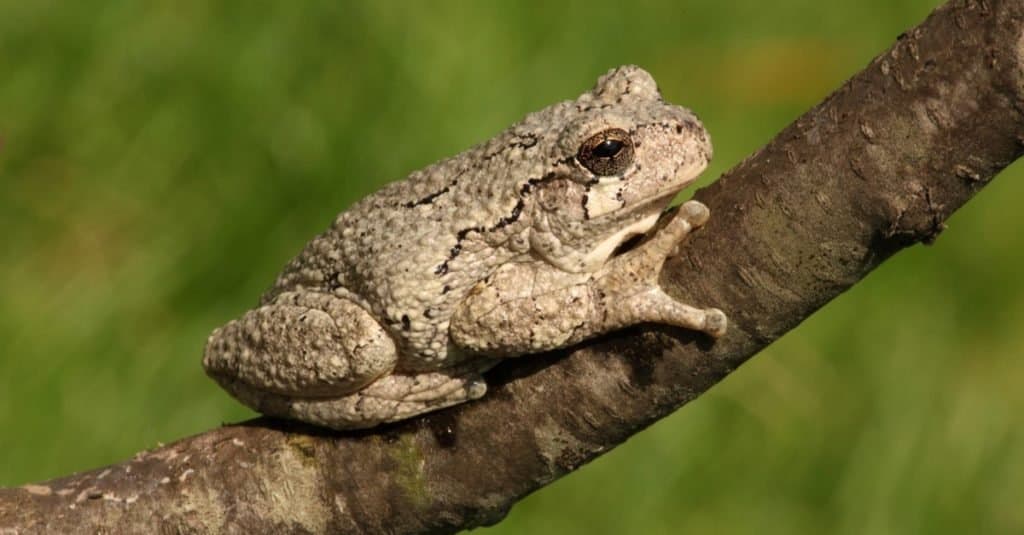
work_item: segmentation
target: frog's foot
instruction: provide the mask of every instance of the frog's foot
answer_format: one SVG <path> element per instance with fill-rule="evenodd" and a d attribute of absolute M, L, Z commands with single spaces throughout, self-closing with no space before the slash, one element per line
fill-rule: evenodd
<path fill-rule="evenodd" d="M 708 221 L 710 213 L 707 207 L 700 202 L 691 200 L 683 204 L 666 225 L 644 241 L 637 248 L 611 260 L 599 274 L 597 280 L 600 293 L 606 302 L 604 309 L 610 312 L 606 319 L 610 327 L 617 328 L 641 322 L 665 323 L 703 332 L 716 338 L 722 336 L 727 328 L 727 318 L 721 310 L 714 308 L 700 309 L 679 302 L 664 292 L 658 282 L 666 258 L 685 237 Z"/>
<path fill-rule="evenodd" d="M 247 392 L 243 390 L 237 394 L 245 403 L 268 415 L 299 420 L 339 430 L 366 428 L 389 422 L 393 422 L 482 397 L 487 389 L 486 383 L 477 372 L 455 375 L 442 372 L 428 372 L 411 375 L 389 375 L 381 378 L 359 391 L 337 398 L 294 398 L 260 392 Z"/>
<path fill-rule="evenodd" d="M 696 308 L 679 302 L 655 286 L 642 293 L 632 295 L 626 298 L 616 312 L 634 323 L 639 321 L 663 323 L 703 332 L 717 339 L 726 333 L 728 322 L 724 312 L 716 308 Z"/>
<path fill-rule="evenodd" d="M 694 230 L 703 226 L 710 219 L 710 211 L 704 204 L 692 199 L 681 205 L 670 221 L 663 228 L 659 230 L 638 248 L 646 252 L 644 256 L 664 259 L 673 251 L 676 246 Z M 648 265 L 655 268 L 654 275 L 659 275 L 664 262 L 653 262 Z"/>

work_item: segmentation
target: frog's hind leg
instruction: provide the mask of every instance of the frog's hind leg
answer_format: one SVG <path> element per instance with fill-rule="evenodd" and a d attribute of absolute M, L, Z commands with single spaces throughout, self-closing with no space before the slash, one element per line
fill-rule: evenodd
<path fill-rule="evenodd" d="M 410 375 L 390 375 L 382 377 L 359 391 L 338 398 L 296 398 L 251 391 L 244 387 L 235 390 L 237 396 L 246 404 L 267 415 L 301 420 L 313 424 L 341 430 L 373 427 L 378 424 L 402 420 L 421 414 L 482 397 L 486 391 L 486 383 L 477 371 L 460 373 L 432 372 Z"/>
<path fill-rule="evenodd" d="M 490 361 L 477 360 L 468 368 L 405 374 L 393 371 L 398 360 L 396 347 L 391 337 L 369 313 L 352 301 L 326 294 L 303 292 L 287 292 L 214 332 L 208 341 L 203 363 L 208 374 L 244 404 L 267 415 L 294 419 L 337 429 L 361 428 L 399 420 L 483 396 L 487 388 L 479 373 L 490 365 Z"/>
<path fill-rule="evenodd" d="M 284 292 L 269 303 L 249 312 L 212 333 L 207 343 L 203 364 L 208 374 L 228 390 L 248 404 L 255 392 L 281 395 L 287 397 L 336 397 L 353 392 L 392 370 L 397 362 L 397 352 L 392 338 L 368 312 L 352 301 L 326 294 L 303 292 Z M 245 388 L 247 392 L 244 400 L 236 391 Z"/>
<path fill-rule="evenodd" d="M 482 397 L 486 391 L 486 383 L 480 375 L 474 372 L 461 375 L 452 375 L 441 371 L 414 375 L 392 375 L 384 377 L 356 393 L 337 399 L 320 399 L 294 400 L 289 403 L 290 412 L 309 422 L 339 429 L 372 427 L 377 424 L 402 420 L 421 414 Z"/>

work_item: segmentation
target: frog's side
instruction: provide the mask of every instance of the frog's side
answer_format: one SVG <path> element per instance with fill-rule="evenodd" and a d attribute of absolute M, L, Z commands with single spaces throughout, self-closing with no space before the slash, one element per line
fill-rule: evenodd
<path fill-rule="evenodd" d="M 711 145 L 705 129 L 690 111 L 663 101 L 651 76 L 636 66 L 612 69 L 577 100 L 559 103 L 531 115 L 489 141 L 426 168 L 367 197 L 338 216 L 331 228 L 313 240 L 287 267 L 257 308 L 212 333 L 203 359 L 207 372 L 241 401 L 261 412 L 340 429 L 364 427 L 401 419 L 482 396 L 487 387 L 479 374 L 502 359 L 562 347 L 638 322 L 663 322 L 722 335 L 727 319 L 718 309 L 696 309 L 677 302 L 660 290 L 656 281 L 665 257 L 683 236 L 706 221 L 709 211 L 697 201 L 687 202 L 663 229 L 626 254 L 612 255 L 623 241 L 650 230 L 674 195 L 695 179 L 711 159 Z"/>

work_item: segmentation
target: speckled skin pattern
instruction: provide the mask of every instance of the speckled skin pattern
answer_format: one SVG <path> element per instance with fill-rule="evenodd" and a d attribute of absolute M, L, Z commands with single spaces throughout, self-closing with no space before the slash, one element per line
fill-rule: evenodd
<path fill-rule="evenodd" d="M 693 181 L 711 160 L 711 145 L 706 131 L 693 113 L 663 100 L 651 75 L 636 66 L 623 66 L 602 76 L 592 91 L 536 112 L 488 141 L 409 175 L 356 203 L 290 262 L 257 308 L 211 333 L 203 361 L 206 371 L 239 400 L 260 412 L 339 429 L 362 428 L 405 418 L 483 396 L 487 387 L 480 374 L 502 359 L 563 347 L 638 322 L 660 322 L 698 330 L 717 337 L 725 332 L 726 316 L 717 309 L 697 309 L 677 302 L 662 291 L 656 282 L 665 258 L 685 235 L 708 220 L 708 209 L 696 201 L 687 202 L 662 229 L 622 255 L 615 251 L 627 239 L 649 232 L 675 194 Z"/>

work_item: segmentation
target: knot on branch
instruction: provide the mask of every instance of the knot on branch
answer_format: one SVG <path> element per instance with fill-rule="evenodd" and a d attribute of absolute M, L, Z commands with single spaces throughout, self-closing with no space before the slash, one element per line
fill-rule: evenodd
<path fill-rule="evenodd" d="M 944 205 L 934 199 L 930 187 L 916 181 L 909 181 L 907 185 L 905 194 L 892 198 L 890 202 L 891 216 L 888 226 L 882 231 L 882 236 L 887 240 L 893 240 L 904 246 L 919 242 L 928 245 L 932 244 L 946 227 L 944 220 L 948 217 Z"/>

